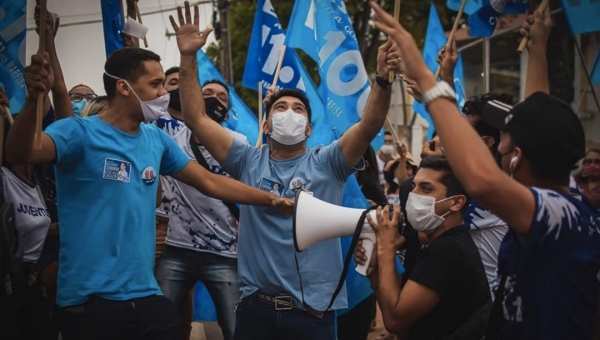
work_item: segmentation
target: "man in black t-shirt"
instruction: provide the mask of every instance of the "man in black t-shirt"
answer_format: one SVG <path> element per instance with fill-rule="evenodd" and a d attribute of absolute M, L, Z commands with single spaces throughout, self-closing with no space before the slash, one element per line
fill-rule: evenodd
<path fill-rule="evenodd" d="M 446 159 L 442 155 L 424 158 L 414 178 L 413 190 L 409 195 L 406 206 L 407 217 L 413 228 L 419 232 L 421 240 L 426 240 L 428 247 L 422 251 L 406 284 L 402 288 L 397 280 L 394 258 L 396 250 L 406 241 L 396 229 L 399 211 L 395 211 L 391 221 L 387 206 L 375 223 L 368 215 L 370 223 L 377 235 L 377 261 L 372 261 L 368 274 L 374 287 L 386 329 L 404 339 L 440 339 L 444 337 L 479 340 L 484 334 L 491 305 L 488 284 L 478 250 L 463 223 L 463 215 L 469 203 L 465 190 L 452 172 Z M 364 263 L 364 248 L 357 246 L 356 263 Z"/>

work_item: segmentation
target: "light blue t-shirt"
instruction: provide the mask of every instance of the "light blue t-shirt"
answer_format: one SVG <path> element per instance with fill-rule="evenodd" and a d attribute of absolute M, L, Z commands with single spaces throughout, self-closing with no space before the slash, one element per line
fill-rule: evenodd
<path fill-rule="evenodd" d="M 153 274 L 155 251 L 155 206 L 159 174 L 166 175 L 177 173 L 187 165 L 189 159 L 167 135 L 153 124 L 141 124 L 138 134 L 128 134 L 94 116 L 84 119 L 78 117 L 65 119 L 55 122 L 45 132 L 54 140 L 57 156 L 55 165 L 58 209 L 60 224 L 60 248 L 58 280 L 57 305 L 70 306 L 84 303 L 91 294 L 110 300 L 125 300 L 157 294 L 162 294 Z"/>
<path fill-rule="evenodd" d="M 275 294 L 291 295 L 298 306 L 303 309 L 302 294 L 306 303 L 313 308 L 322 310 L 326 308 L 333 294 L 341 274 L 343 265 L 339 238 L 318 243 L 296 254 L 302 283 L 303 295 L 294 257 L 295 251 L 292 232 L 293 226 L 292 217 L 281 214 L 270 208 L 243 205 L 241 209 L 239 234 L 238 265 L 242 297 L 250 295 L 259 289 L 268 293 Z M 259 149 L 235 140 L 222 168 L 233 177 L 249 185 L 265 191 L 272 191 L 275 183 L 282 197 L 294 198 L 297 189 L 302 188 L 313 193 L 316 198 L 334 204 L 341 205 L 345 181 L 356 169 L 345 160 L 338 142 L 309 149 L 301 155 L 288 160 L 277 160 L 270 157 L 270 148 L 266 145 Z M 347 296 L 344 286 L 331 309 L 347 308 Z"/>

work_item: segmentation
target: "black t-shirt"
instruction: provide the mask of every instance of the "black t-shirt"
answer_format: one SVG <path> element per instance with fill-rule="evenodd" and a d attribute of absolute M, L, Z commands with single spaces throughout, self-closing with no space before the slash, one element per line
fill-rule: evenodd
<path fill-rule="evenodd" d="M 465 227 L 461 226 L 450 229 L 438 237 L 426 248 L 422 250 L 409 279 L 418 283 L 436 292 L 441 299 L 438 305 L 427 315 L 412 327 L 410 339 L 438 339 L 450 334 L 463 324 L 480 308 L 490 300 L 488 284 L 483 265 L 477 247 Z"/>

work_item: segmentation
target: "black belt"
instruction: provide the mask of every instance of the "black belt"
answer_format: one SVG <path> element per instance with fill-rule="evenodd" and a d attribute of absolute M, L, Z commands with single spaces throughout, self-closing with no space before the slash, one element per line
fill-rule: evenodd
<path fill-rule="evenodd" d="M 258 299 L 274 307 L 277 311 L 290 310 L 300 310 L 296 304 L 295 305 L 291 296 L 287 295 L 274 296 L 264 292 L 259 291 L 255 295 Z"/>

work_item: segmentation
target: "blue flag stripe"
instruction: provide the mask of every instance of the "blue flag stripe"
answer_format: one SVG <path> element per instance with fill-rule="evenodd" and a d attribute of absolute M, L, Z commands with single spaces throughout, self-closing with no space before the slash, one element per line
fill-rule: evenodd
<path fill-rule="evenodd" d="M 24 104 L 26 99 L 26 90 L 24 77 L 26 22 L 26 0 L 14 0 L 12 1 L 4 1 L 0 4 L 0 8 L 3 12 L 3 17 L 0 21 L 0 58 L 2 66 L 0 69 L 0 85 L 4 88 L 9 100 L 10 109 L 11 113 L 15 114 L 19 112 Z"/>

